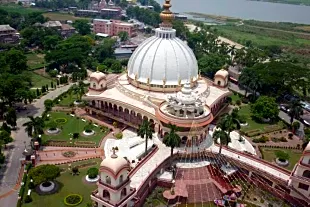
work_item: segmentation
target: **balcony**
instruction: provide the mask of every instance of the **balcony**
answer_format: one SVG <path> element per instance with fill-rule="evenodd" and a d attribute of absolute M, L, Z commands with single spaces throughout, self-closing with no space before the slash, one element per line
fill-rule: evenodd
<path fill-rule="evenodd" d="M 123 182 L 116 186 L 112 186 L 108 184 L 103 182 L 100 180 L 99 179 L 99 184 L 105 187 L 114 191 L 116 191 L 125 186 L 129 184 L 130 181 L 128 177 L 127 179 L 123 181 Z"/>

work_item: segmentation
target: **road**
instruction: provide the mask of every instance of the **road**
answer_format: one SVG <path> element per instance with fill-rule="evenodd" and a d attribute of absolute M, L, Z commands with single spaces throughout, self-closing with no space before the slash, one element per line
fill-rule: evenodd
<path fill-rule="evenodd" d="M 20 167 L 20 158 L 23 158 L 22 153 L 25 148 L 24 141 L 28 147 L 30 144 L 30 139 L 27 134 L 24 130 L 23 124 L 28 121 L 27 116 L 40 116 L 44 111 L 44 101 L 48 99 L 53 99 L 69 89 L 71 85 L 68 85 L 58 88 L 37 100 L 35 102 L 28 106 L 27 110 L 23 111 L 18 115 L 17 126 L 17 130 L 12 132 L 12 135 L 15 141 L 8 146 L 7 156 L 6 161 L 6 168 L 5 166 L 1 169 L 0 180 L 0 195 L 1 195 L 13 189 L 15 185 L 17 180 Z M 4 198 L 0 200 L 0 207 L 12 207 L 16 206 L 18 197 L 18 191 L 17 191 Z"/>

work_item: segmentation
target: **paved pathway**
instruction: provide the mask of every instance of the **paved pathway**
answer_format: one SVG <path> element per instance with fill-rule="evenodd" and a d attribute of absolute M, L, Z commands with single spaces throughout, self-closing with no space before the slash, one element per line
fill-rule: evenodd
<path fill-rule="evenodd" d="M 56 89 L 56 90 L 50 92 L 46 95 L 37 100 L 33 103 L 31 105 L 27 106 L 27 110 L 23 111 L 18 115 L 19 119 L 17 121 L 17 130 L 12 132 L 12 135 L 15 139 L 13 143 L 9 145 L 9 150 L 5 153 L 7 153 L 6 167 L 5 166 L 1 169 L 0 180 L 0 195 L 4 194 L 13 189 L 15 192 L 4 198 L 0 199 L 0 207 L 12 207 L 17 205 L 18 189 L 14 189 L 18 176 L 20 165 L 20 161 L 19 159 L 23 157 L 22 153 L 25 147 L 24 141 L 28 147 L 30 143 L 30 139 L 27 135 L 24 130 L 23 124 L 28 121 L 27 116 L 38 116 L 42 114 L 44 110 L 44 101 L 47 99 L 53 99 L 69 89 L 72 84 L 71 84 Z"/>

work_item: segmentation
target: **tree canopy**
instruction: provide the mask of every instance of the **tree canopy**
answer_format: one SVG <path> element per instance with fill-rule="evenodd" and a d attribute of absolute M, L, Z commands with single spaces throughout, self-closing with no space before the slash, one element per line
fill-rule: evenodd
<path fill-rule="evenodd" d="M 41 165 L 31 169 L 29 173 L 30 178 L 32 178 L 34 182 L 35 185 L 38 185 L 44 182 L 52 181 L 59 176 L 60 176 L 60 168 L 54 165 L 50 165 L 49 164 L 45 165 Z"/>
<path fill-rule="evenodd" d="M 73 24 L 74 28 L 75 27 L 79 34 L 84 35 L 90 34 L 91 32 L 91 27 L 88 20 L 84 19 L 80 19 L 76 20 Z"/>
<path fill-rule="evenodd" d="M 278 118 L 279 110 L 278 105 L 273 97 L 261 96 L 256 100 L 256 102 L 251 105 L 251 110 L 254 117 L 255 118 L 259 120 L 265 119 L 269 119 L 274 120 Z"/>

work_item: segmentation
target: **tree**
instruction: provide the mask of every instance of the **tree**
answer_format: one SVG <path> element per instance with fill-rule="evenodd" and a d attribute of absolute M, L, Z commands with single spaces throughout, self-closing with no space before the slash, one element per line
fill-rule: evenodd
<path fill-rule="evenodd" d="M 279 161 L 283 162 L 287 161 L 290 157 L 289 154 L 284 151 L 280 150 L 276 151 L 275 152 L 276 157 L 280 160 Z"/>
<path fill-rule="evenodd" d="M 31 120 L 27 122 L 22 125 L 25 126 L 25 130 L 27 133 L 29 137 L 31 137 L 36 138 L 38 135 L 43 133 L 43 129 L 45 125 L 44 120 L 42 117 L 37 117 L 29 116 L 27 117 Z"/>
<path fill-rule="evenodd" d="M 266 96 L 260 96 L 256 101 L 255 103 L 251 105 L 251 111 L 253 115 L 253 117 L 259 120 L 265 119 L 269 119 L 274 120 L 278 118 L 279 110 L 278 105 L 275 100 L 274 98 Z"/>
<path fill-rule="evenodd" d="M 9 67 L 9 72 L 12 74 L 19 74 L 23 71 L 27 69 L 27 58 L 22 51 L 14 49 L 12 49 L 6 53 L 5 56 L 5 60 Z"/>
<path fill-rule="evenodd" d="M 44 101 L 45 110 L 48 111 L 50 111 L 52 108 L 54 104 L 53 101 L 54 100 L 48 99 Z"/>
<path fill-rule="evenodd" d="M 296 121 L 292 123 L 292 128 L 294 133 L 295 132 L 299 129 L 301 124 L 299 123 L 301 122 Z"/>
<path fill-rule="evenodd" d="M 93 179 L 97 177 L 98 176 L 98 172 L 99 172 L 98 168 L 89 168 L 87 172 L 88 177 L 91 179 Z"/>
<path fill-rule="evenodd" d="M 36 94 L 38 98 L 40 95 L 40 91 L 38 87 L 36 90 Z"/>
<path fill-rule="evenodd" d="M 83 35 L 87 35 L 91 33 L 91 27 L 88 20 L 83 19 L 80 19 L 76 20 L 73 24 L 74 28 L 75 27 L 79 34 Z"/>
<path fill-rule="evenodd" d="M 14 128 L 16 127 L 17 123 L 16 124 L 17 118 L 16 111 L 13 107 L 9 107 L 6 113 L 5 118 L 6 123 L 10 125 Z"/>
<path fill-rule="evenodd" d="M 215 143 L 218 143 L 218 140 L 220 140 L 219 154 L 221 154 L 222 147 L 223 145 L 227 146 L 230 141 L 230 138 L 226 132 L 221 129 L 217 130 L 213 133 L 213 138 Z"/>
<path fill-rule="evenodd" d="M 127 41 L 129 37 L 128 33 L 126 31 L 122 31 L 118 33 L 119 39 L 120 37 L 121 42 Z"/>
<path fill-rule="evenodd" d="M 75 175 L 79 174 L 79 169 L 77 167 L 73 167 L 72 170 L 72 174 Z"/>
<path fill-rule="evenodd" d="M 142 123 L 139 127 L 137 135 L 141 137 L 141 138 L 145 138 L 145 157 L 147 154 L 147 149 L 148 143 L 148 139 L 152 139 L 152 134 L 153 130 L 152 125 L 147 119 L 144 119 Z"/>
<path fill-rule="evenodd" d="M 2 130 L 1 132 L 0 130 L 0 140 L 5 144 L 7 144 L 13 141 L 12 136 L 11 138 L 11 134 L 6 131 Z"/>
<path fill-rule="evenodd" d="M 78 100 L 81 101 L 82 100 L 82 96 L 85 94 L 85 83 L 84 85 L 83 81 L 80 81 L 77 88 Z"/>
<path fill-rule="evenodd" d="M 54 84 L 52 80 L 51 82 L 51 89 L 55 88 L 54 87 Z"/>
<path fill-rule="evenodd" d="M 55 49 L 56 45 L 61 41 L 61 37 L 58 35 L 48 35 L 50 36 L 46 36 L 43 41 L 43 45 L 45 50 L 51 50 Z"/>
<path fill-rule="evenodd" d="M 212 79 L 214 78 L 215 73 L 223 67 L 227 62 L 229 56 L 224 56 L 217 53 L 211 53 L 206 55 L 205 55 L 198 60 L 198 65 L 202 73 Z"/>
<path fill-rule="evenodd" d="M 164 137 L 163 142 L 166 146 L 171 148 L 171 158 L 173 155 L 173 149 L 178 146 L 180 145 L 181 140 L 180 136 L 176 133 L 177 131 L 178 130 L 176 125 L 169 124 L 169 126 L 168 126 L 170 130 L 170 132 Z"/>
<path fill-rule="evenodd" d="M 292 101 L 289 106 L 288 113 L 290 117 L 290 124 L 292 128 L 294 126 L 292 126 L 294 119 L 299 119 L 300 117 L 303 113 L 302 106 L 299 100 L 294 100 L 296 101 Z"/>
<path fill-rule="evenodd" d="M 50 165 L 48 164 L 46 165 L 41 165 L 34 168 L 30 169 L 29 174 L 30 178 L 33 179 L 35 185 L 40 185 L 38 184 L 44 183 L 49 181 L 53 181 L 55 179 L 59 176 L 60 176 L 60 168 L 54 165 Z"/>
<path fill-rule="evenodd" d="M 110 38 L 106 38 L 101 44 L 97 45 L 94 49 L 94 55 L 98 61 L 99 63 L 103 62 L 103 64 L 109 67 L 111 67 L 107 65 L 102 61 L 104 61 L 108 58 L 113 58 L 114 54 L 114 46 L 116 41 L 115 40 Z"/>
<path fill-rule="evenodd" d="M 119 61 L 115 61 L 112 65 L 111 67 L 111 71 L 116 72 L 114 73 L 118 73 L 122 72 L 122 66 L 120 62 Z"/>

